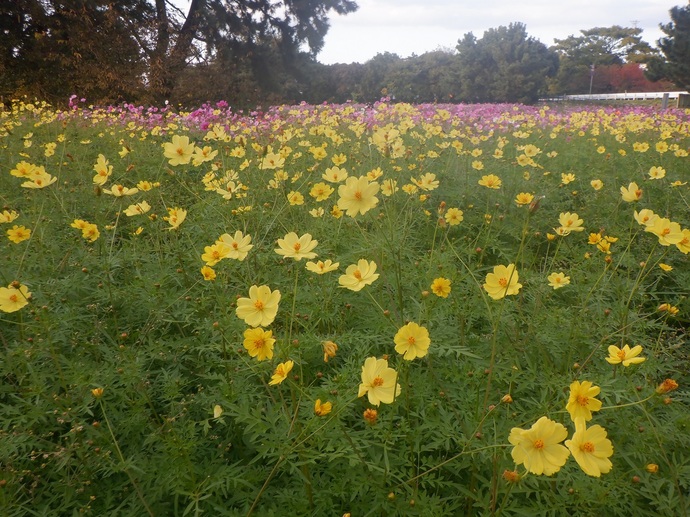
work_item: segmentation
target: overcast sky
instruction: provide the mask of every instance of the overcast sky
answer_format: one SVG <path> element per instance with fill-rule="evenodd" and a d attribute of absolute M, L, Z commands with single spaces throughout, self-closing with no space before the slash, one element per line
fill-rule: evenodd
<path fill-rule="evenodd" d="M 548 46 L 552 46 L 554 38 L 563 39 L 570 35 L 580 35 L 579 30 L 616 25 L 627 27 L 635 26 L 643 29 L 642 39 L 653 45 L 663 35 L 658 24 L 670 22 L 669 9 L 675 5 L 683 5 L 685 0 L 358 0 L 359 10 L 343 17 L 333 13 L 329 18 L 331 25 L 322 51 L 316 58 L 324 64 L 364 62 L 379 53 L 390 52 L 405 57 L 442 48 L 452 50 L 465 33 L 471 32 L 479 39 L 487 29 L 515 22 L 524 22 L 528 34 Z"/>

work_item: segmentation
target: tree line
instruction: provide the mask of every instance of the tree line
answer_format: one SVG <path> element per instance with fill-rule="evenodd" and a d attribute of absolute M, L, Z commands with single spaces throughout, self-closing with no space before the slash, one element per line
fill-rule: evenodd
<path fill-rule="evenodd" d="M 170 103 L 195 106 L 205 101 L 225 100 L 238 107 L 299 102 L 372 102 L 384 96 L 407 102 L 536 102 L 540 97 L 564 94 L 690 89 L 690 5 L 670 9 L 671 22 L 659 25 L 665 35 L 658 42 L 658 49 L 641 39 L 642 28 L 617 26 L 592 28 L 556 41 L 550 48 L 528 34 L 526 26 L 518 22 L 485 31 L 481 38 L 467 32 L 453 49 L 440 49 L 404 59 L 392 53 L 379 54 L 365 63 L 322 65 L 316 60 L 328 29 L 328 17 L 331 13 L 346 14 L 358 9 L 354 0 L 192 0 L 185 12 L 168 0 L 17 0 L 0 4 L 0 96 L 5 100 L 25 96 L 63 105 L 72 93 L 98 104 L 130 102 L 144 104 Z"/>

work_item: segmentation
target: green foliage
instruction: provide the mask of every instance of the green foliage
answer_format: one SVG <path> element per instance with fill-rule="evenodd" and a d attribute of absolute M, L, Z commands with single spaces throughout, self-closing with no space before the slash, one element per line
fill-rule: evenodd
<path fill-rule="evenodd" d="M 472 33 L 468 33 L 458 43 L 460 78 L 462 90 L 462 98 L 472 102 L 510 102 L 535 103 L 546 90 L 546 78 L 554 75 L 558 68 L 558 57 L 542 43 L 528 36 L 525 25 L 521 23 L 512 23 L 507 27 L 503 26 L 486 31 L 481 39 L 476 39 Z"/>
<path fill-rule="evenodd" d="M 460 116 L 449 107 L 378 104 L 370 110 L 361 105 L 284 107 L 256 118 L 236 118 L 204 131 L 184 117 L 121 120 L 105 111 L 56 112 L 39 104 L 1 113 L 0 212 L 16 210 L 17 220 L 0 224 L 0 288 L 16 281 L 29 287 L 32 302 L 14 313 L 0 312 L 0 513 L 8 515 L 344 515 L 660 515 L 687 515 L 690 454 L 688 403 L 688 254 L 662 244 L 633 219 L 633 211 L 648 208 L 687 227 L 687 116 L 679 111 L 656 114 L 599 110 L 564 113 L 513 106 Z M 527 473 L 511 459 L 510 429 L 528 428 L 544 414 L 574 430 L 565 407 L 572 380 L 589 380 L 601 387 L 602 408 L 587 425 L 603 425 L 614 445 L 613 470 L 597 479 L 586 475 L 572 458 L 551 478 Z M 327 201 L 315 202 L 309 190 L 341 158 L 349 175 L 396 181 L 400 190 L 388 196 L 379 190 L 377 207 L 355 217 L 331 215 L 341 182 Z M 267 285 L 282 292 L 278 313 L 270 328 L 277 340 L 272 358 L 258 362 L 243 346 L 244 321 L 236 315 L 237 300 L 253 285 Z M 375 423 L 362 417 L 373 406 L 357 394 L 365 359 L 386 355 L 402 391 L 392 404 L 380 404 Z M 317 238 L 318 259 L 339 262 L 337 270 L 319 276 L 305 269 L 305 262 L 275 254 L 276 242 L 292 231 Z M 243 261 L 224 259 L 214 265 L 216 280 L 203 280 L 201 255 L 223 234 L 251 234 L 253 247 Z M 209 162 L 172 166 L 160 147 L 179 134 L 219 152 Z M 406 362 L 395 350 L 394 335 L 409 320 L 428 328 L 431 342 L 427 356 Z M 522 287 L 517 295 L 491 300 L 482 286 L 495 265 L 515 264 Z M 376 262 L 379 278 L 356 293 L 338 286 L 338 277 L 361 258 Z M 42 166 L 59 181 L 42 189 L 28 189 L 11 172 L 21 160 Z M 641 344 L 646 362 L 624 368 L 606 363 L 608 345 Z M 587 231 L 554 236 L 562 212 L 578 212 Z M 209 185 L 228 173 L 245 186 L 227 200 Z M 117 198 L 103 191 L 118 183 L 131 187 L 144 180 L 159 185 Z M 94 186 L 94 164 L 101 153 L 114 169 L 105 185 Z M 622 202 L 620 187 L 638 181 L 644 195 L 638 203 Z M 268 385 L 277 365 L 291 359 L 296 365 L 281 385 Z M 78 218 L 97 225 L 101 236 L 90 242 L 72 224 Z M 14 244 L 5 233 L 15 224 L 32 229 L 31 238 Z M 588 242 L 590 233 L 618 238 L 607 252 Z M 438 276 L 452 281 L 448 298 L 435 295 L 430 286 Z M 163 219 L 174 206 L 188 211 L 177 230 Z M 571 283 L 555 291 L 546 279 L 553 272 L 567 273 Z M 678 380 L 679 391 L 655 395 L 655 388 L 666 378 Z M 152 209 L 144 215 L 125 216 L 128 205 L 147 201 Z M 477 184 L 490 171 L 503 181 L 497 190 Z M 450 208 L 462 208 L 464 221 L 452 226 L 445 218 Z M 283 168 L 266 168 L 267 155 L 282 152 Z M 319 417 L 314 410 L 316 399 L 334 404 L 331 412 Z M 336 341 L 338 352 L 325 363 L 323 341 Z M 432 172 L 441 185 L 420 187 L 424 173 Z M 514 202 L 520 192 L 535 194 L 533 205 Z M 664 166 L 666 178 L 650 179 L 651 166 Z M 305 204 L 289 204 L 288 195 L 301 192 Z M 522 479 L 512 484 L 504 473 L 517 469 Z M 658 310 L 663 303 L 679 308 L 677 314 Z M 597 178 L 605 184 L 599 191 L 589 183 Z M 55 154 L 45 153 L 47 143 L 56 143 Z M 326 150 L 326 158 L 313 157 L 318 147 Z"/>
<path fill-rule="evenodd" d="M 673 7 L 670 11 L 671 22 L 659 25 L 665 36 L 658 41 L 658 45 L 663 57 L 652 60 L 649 64 L 648 75 L 651 80 L 668 79 L 682 88 L 690 89 L 690 43 L 690 5 Z"/>

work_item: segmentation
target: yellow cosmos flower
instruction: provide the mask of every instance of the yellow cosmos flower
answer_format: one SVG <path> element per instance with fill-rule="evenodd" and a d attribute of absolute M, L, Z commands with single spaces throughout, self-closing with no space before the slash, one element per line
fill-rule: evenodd
<path fill-rule="evenodd" d="M 322 403 L 320 399 L 317 399 L 315 403 L 314 409 L 315 415 L 320 417 L 329 414 L 332 410 L 332 402 L 326 402 Z"/>
<path fill-rule="evenodd" d="M 273 358 L 274 345 L 276 340 L 272 337 L 272 331 L 266 331 L 259 327 L 255 328 L 251 328 L 244 331 L 244 338 L 243 345 L 251 357 L 255 357 L 260 361 Z"/>
<path fill-rule="evenodd" d="M 299 237 L 295 232 L 290 232 L 282 239 L 278 239 L 277 243 L 279 247 L 274 250 L 279 255 L 299 261 L 304 258 L 307 259 L 313 259 L 318 255 L 312 251 L 318 244 L 318 240 L 313 240 L 311 234 L 307 233 Z"/>
<path fill-rule="evenodd" d="M 620 187 L 620 191 L 622 196 L 623 201 L 628 202 L 634 202 L 638 201 L 642 198 L 643 192 L 638 186 L 636 182 L 631 182 L 627 188 L 623 186 Z"/>
<path fill-rule="evenodd" d="M 360 259 L 357 264 L 355 264 L 348 266 L 345 273 L 339 277 L 339 285 L 353 291 L 359 291 L 364 287 L 373 283 L 380 275 L 376 271 L 377 267 L 375 262 L 364 259 Z"/>
<path fill-rule="evenodd" d="M 14 225 L 12 228 L 6 231 L 7 236 L 9 240 L 13 242 L 18 244 L 25 240 L 29 239 L 31 236 L 31 230 L 22 225 Z"/>
<path fill-rule="evenodd" d="M 213 150 L 210 146 L 204 146 L 203 148 L 197 147 L 194 148 L 194 152 L 191 157 L 192 164 L 195 166 L 198 166 L 205 162 L 211 161 L 217 156 L 218 152 L 217 150 Z"/>
<path fill-rule="evenodd" d="M 200 258 L 205 262 L 206 266 L 212 266 L 216 265 L 219 261 L 227 257 L 231 251 L 231 248 L 222 242 L 218 243 L 218 242 L 210 246 L 204 246 L 204 252 Z"/>
<path fill-rule="evenodd" d="M 287 195 L 287 199 L 290 205 L 294 206 L 298 206 L 304 204 L 304 197 L 300 192 L 296 191 L 290 191 Z"/>
<path fill-rule="evenodd" d="M 33 177 L 31 181 L 27 181 L 21 184 L 21 187 L 25 188 L 36 189 L 41 189 L 46 187 L 56 182 L 58 178 L 49 174 L 44 172 L 45 173 Z"/>
<path fill-rule="evenodd" d="M 138 188 L 129 188 L 119 184 L 115 184 L 109 189 L 103 189 L 103 193 L 117 197 L 121 197 L 134 195 L 134 194 L 138 193 Z"/>
<path fill-rule="evenodd" d="M 497 176 L 493 174 L 489 174 L 491 175 L 486 175 L 481 178 L 478 182 L 479 185 L 492 189 L 499 189 L 502 184 L 501 179 Z"/>
<path fill-rule="evenodd" d="M 555 229 L 559 235 L 567 235 L 572 231 L 580 232 L 585 230 L 582 226 L 583 220 L 579 218 L 577 213 L 564 212 L 559 215 L 559 219 L 560 227 Z"/>
<path fill-rule="evenodd" d="M 96 224 L 86 223 L 81 229 L 83 238 L 90 241 L 90 242 L 94 242 L 100 237 L 100 233 Z"/>
<path fill-rule="evenodd" d="M 326 169 L 322 176 L 323 179 L 329 182 L 334 183 L 338 183 L 348 178 L 348 171 L 337 166 L 335 166 Z"/>
<path fill-rule="evenodd" d="M 202 267 L 200 271 L 205 281 L 212 281 L 216 279 L 216 273 L 210 266 L 206 265 Z"/>
<path fill-rule="evenodd" d="M 397 181 L 393 179 L 387 179 L 382 182 L 381 186 L 381 190 L 382 194 L 388 197 L 392 196 L 396 192 L 399 190 Z"/>
<path fill-rule="evenodd" d="M 393 369 L 388 367 L 388 362 L 384 359 L 377 359 L 373 356 L 366 359 L 362 368 L 361 381 L 358 393 L 358 398 L 366 394 L 370 404 L 377 406 L 381 403 L 391 404 L 401 392 L 401 388 L 397 382 L 397 372 Z"/>
<path fill-rule="evenodd" d="M 647 209 L 643 209 L 639 211 L 634 211 L 634 217 L 638 224 L 645 226 L 653 225 L 655 220 L 659 217 L 651 210 Z"/>
<path fill-rule="evenodd" d="M 140 202 L 142 203 L 133 204 L 128 207 L 124 211 L 125 215 L 130 217 L 138 215 L 142 215 L 150 211 L 151 207 L 149 203 L 145 201 Z"/>
<path fill-rule="evenodd" d="M 336 270 L 339 266 L 339 262 L 334 263 L 329 259 L 325 261 L 320 261 L 314 262 L 310 261 L 306 263 L 306 269 L 317 274 L 324 274 Z"/>
<path fill-rule="evenodd" d="M 666 176 L 666 170 L 663 168 L 659 166 L 652 166 L 649 171 L 649 177 L 652 179 L 660 179 Z"/>
<path fill-rule="evenodd" d="M 10 223 L 17 219 L 19 215 L 15 210 L 9 211 L 10 210 L 5 210 L 1 212 L 0 213 L 0 224 L 5 223 Z"/>
<path fill-rule="evenodd" d="M 411 182 L 421 189 L 426 191 L 430 191 L 435 189 L 439 187 L 439 182 L 436 178 L 436 175 L 432 173 L 427 173 L 422 175 L 419 180 L 411 177 Z"/>
<path fill-rule="evenodd" d="M 13 282 L 7 287 L 0 287 L 0 311 L 7 313 L 16 312 L 28 304 L 32 294 L 29 292 L 27 287 L 17 282 Z"/>
<path fill-rule="evenodd" d="M 522 192 L 517 195 L 515 199 L 516 204 L 520 206 L 527 205 L 531 204 L 534 199 L 534 195 L 530 193 L 526 193 Z"/>
<path fill-rule="evenodd" d="M 560 443 L 567 437 L 568 431 L 564 426 L 543 416 L 529 429 L 512 428 L 509 437 L 509 442 L 514 446 L 511 452 L 512 457 L 516 464 L 523 464 L 528 471 L 536 475 L 545 475 L 549 476 L 559 471 L 568 459 L 570 451 Z"/>
<path fill-rule="evenodd" d="M 227 246 L 230 250 L 227 255 L 226 258 L 242 261 L 247 257 L 248 253 L 253 247 L 251 243 L 251 235 L 243 235 L 244 232 L 237 230 L 232 237 L 227 233 L 222 234 L 216 242 L 217 243 L 221 243 Z"/>
<path fill-rule="evenodd" d="M 603 185 L 603 181 L 599 179 L 595 179 L 590 182 L 590 186 L 591 185 L 593 189 L 597 191 L 602 189 L 604 184 Z"/>
<path fill-rule="evenodd" d="M 171 225 L 167 230 L 173 230 L 179 228 L 179 227 L 185 219 L 187 214 L 187 211 L 181 208 L 176 207 L 174 208 L 168 208 L 168 213 L 169 215 L 163 218 L 166 221 Z"/>
<path fill-rule="evenodd" d="M 570 277 L 566 276 L 561 272 L 557 273 L 553 273 L 548 276 L 547 279 L 549 283 L 549 286 L 553 287 L 554 290 L 558 289 L 570 284 Z"/>
<path fill-rule="evenodd" d="M 561 184 L 566 185 L 572 182 L 576 179 L 575 175 L 572 173 L 562 173 L 561 176 Z"/>
<path fill-rule="evenodd" d="M 107 181 L 112 173 L 113 167 L 105 157 L 103 154 L 99 154 L 96 162 L 94 165 L 93 170 L 97 173 L 93 178 L 93 183 L 97 185 L 104 185 Z"/>
<path fill-rule="evenodd" d="M 195 151 L 195 147 L 194 143 L 190 143 L 189 137 L 185 136 L 173 135 L 172 142 L 170 142 L 163 144 L 164 153 L 164 157 L 168 158 L 168 162 L 171 166 L 184 165 L 189 164 Z"/>
<path fill-rule="evenodd" d="M 667 264 L 663 263 L 660 263 L 658 264 L 661 269 L 666 272 L 669 272 L 673 270 L 673 267 Z"/>
<path fill-rule="evenodd" d="M 484 169 L 484 165 L 482 161 L 478 160 L 474 160 L 471 164 L 472 168 L 476 170 L 482 170 Z"/>
<path fill-rule="evenodd" d="M 322 344 L 324 355 L 324 362 L 328 362 L 330 358 L 334 358 L 336 355 L 338 349 L 338 345 L 332 341 L 329 340 L 322 342 Z"/>
<path fill-rule="evenodd" d="M 690 229 L 683 229 L 681 233 L 682 234 L 682 238 L 676 245 L 679 251 L 680 251 L 684 254 L 688 254 L 690 251 Z"/>
<path fill-rule="evenodd" d="M 444 217 L 447 224 L 451 226 L 459 225 L 464 219 L 464 215 L 463 211 L 457 208 L 449 208 L 446 213 Z"/>
<path fill-rule="evenodd" d="M 451 281 L 443 277 L 438 277 L 432 281 L 432 283 L 430 287 L 432 292 L 437 296 L 444 298 L 448 297 L 451 291 Z"/>
<path fill-rule="evenodd" d="M 574 422 L 576 430 L 571 439 L 565 441 L 565 444 L 582 470 L 589 476 L 598 477 L 611 471 L 612 463 L 608 458 L 613 455 L 613 447 L 611 442 L 607 438 L 607 434 L 605 429 L 599 425 L 595 425 L 587 429 L 584 420 L 578 420 Z"/>
<path fill-rule="evenodd" d="M 294 362 L 290 360 L 284 362 L 277 365 L 271 379 L 268 384 L 271 385 L 276 385 L 282 383 L 287 377 L 289 373 L 292 369 L 294 365 Z"/>
<path fill-rule="evenodd" d="M 515 265 L 511 263 L 507 266 L 499 265 L 495 266 L 492 273 L 487 274 L 483 287 L 491 298 L 495 300 L 501 299 L 507 295 L 517 295 L 523 284 L 518 283 L 519 278 Z"/>
<path fill-rule="evenodd" d="M 608 349 L 609 357 L 605 358 L 607 362 L 614 365 L 619 364 L 623 364 L 624 367 L 628 367 L 632 364 L 639 364 L 645 361 L 647 359 L 639 356 L 642 351 L 642 346 L 638 345 L 635 346 L 631 349 L 627 344 L 621 349 L 614 345 L 609 346 Z"/>
<path fill-rule="evenodd" d="M 600 392 L 600 388 L 594 385 L 589 381 L 584 381 L 581 383 L 575 380 L 570 386 L 570 392 L 569 399 L 566 405 L 566 409 L 569 413 L 573 422 L 577 422 L 578 418 L 588 422 L 592 417 L 592 411 L 599 411 L 603 403 L 595 398 Z"/>
<path fill-rule="evenodd" d="M 311 189 L 309 194 L 317 201 L 324 201 L 328 199 L 334 191 L 333 187 L 322 182 L 320 182 L 313 185 Z"/>
<path fill-rule="evenodd" d="M 347 178 L 344 185 L 339 186 L 338 191 L 339 198 L 337 204 L 339 208 L 345 211 L 347 216 L 354 217 L 358 214 L 364 214 L 377 205 L 379 200 L 376 196 L 380 187 L 379 183 L 369 181 L 365 175 L 358 178 L 353 177 Z"/>
<path fill-rule="evenodd" d="M 253 327 L 268 326 L 273 322 L 276 316 L 281 295 L 279 290 L 272 291 L 267 285 L 258 286 L 254 285 L 249 288 L 249 298 L 241 297 L 237 301 L 236 315 L 247 324 Z"/>
<path fill-rule="evenodd" d="M 414 322 L 411 322 L 400 328 L 394 337 L 395 347 L 396 352 L 403 354 L 403 359 L 411 361 L 418 357 L 423 357 L 427 354 L 430 344 L 430 340 L 428 330 Z"/>
<path fill-rule="evenodd" d="M 15 168 L 10 170 L 10 175 L 21 178 L 32 178 L 35 174 L 37 167 L 29 162 L 21 161 L 15 165 Z"/>
<path fill-rule="evenodd" d="M 644 230 L 645 232 L 654 233 L 658 238 L 659 243 L 663 246 L 675 245 L 679 243 L 683 240 L 684 236 L 682 229 L 678 223 L 673 222 L 666 218 L 657 217 L 650 224 L 646 225 Z"/>

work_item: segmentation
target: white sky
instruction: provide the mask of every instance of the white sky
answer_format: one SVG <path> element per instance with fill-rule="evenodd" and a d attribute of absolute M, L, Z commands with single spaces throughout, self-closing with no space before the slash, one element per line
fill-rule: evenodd
<path fill-rule="evenodd" d="M 653 46 L 662 35 L 658 24 L 670 22 L 669 9 L 675 5 L 684 4 L 683 0 L 358 0 L 359 10 L 343 17 L 333 13 L 329 18 L 331 26 L 325 40 L 325 46 L 317 58 L 323 64 L 365 62 L 379 53 L 390 52 L 405 57 L 438 49 L 453 49 L 466 32 L 471 32 L 479 39 L 487 29 L 515 22 L 524 22 L 528 34 L 548 46 L 552 46 L 554 38 L 563 39 L 570 35 L 580 35 L 579 30 L 616 25 L 627 27 L 636 26 L 644 30 L 642 38 Z"/>

